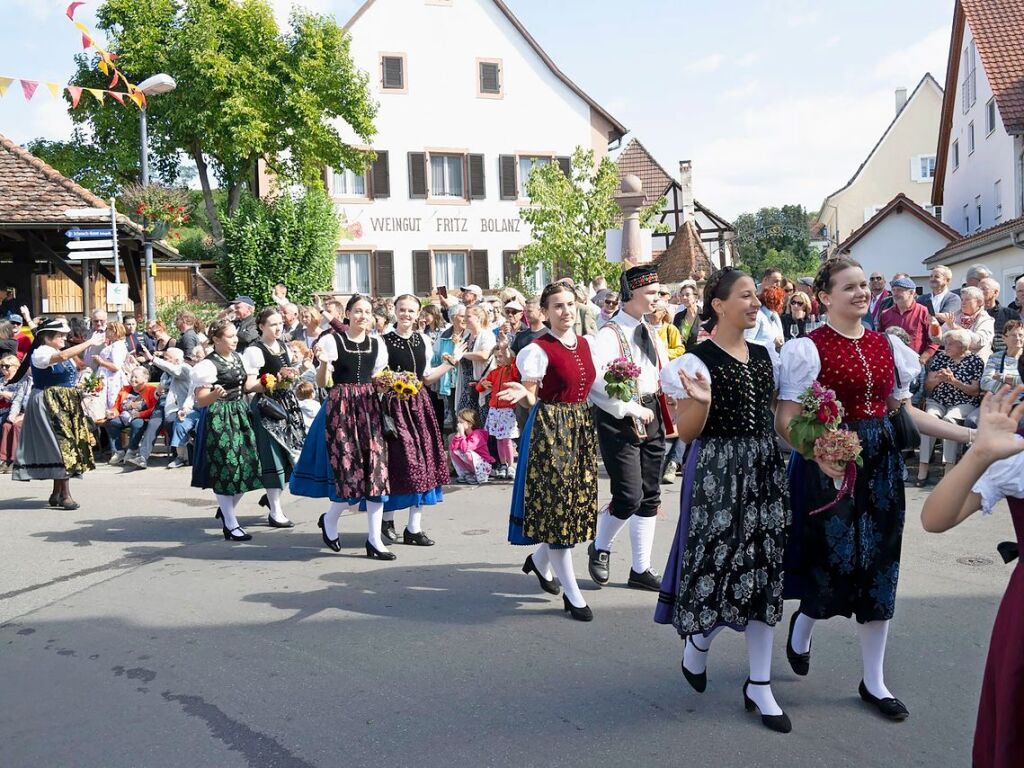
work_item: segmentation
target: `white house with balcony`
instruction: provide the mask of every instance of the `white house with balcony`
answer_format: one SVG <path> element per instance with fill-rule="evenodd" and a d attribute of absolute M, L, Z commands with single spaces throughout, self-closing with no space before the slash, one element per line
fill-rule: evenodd
<path fill-rule="evenodd" d="M 328 188 L 343 219 L 343 236 L 338 248 L 335 290 L 379 295 L 428 294 L 435 286 L 458 287 L 472 282 L 487 290 L 519 275 L 512 256 L 531 240 L 530 229 L 520 215 L 528 202 L 525 185 L 533 168 L 557 161 L 566 172 L 575 147 L 593 148 L 600 159 L 628 130 L 560 70 L 501 0 L 367 0 L 347 24 L 353 61 L 369 75 L 371 91 L 379 106 L 373 150 L 377 159 L 365 173 L 327 171 Z"/>
<path fill-rule="evenodd" d="M 927 259 L 927 265 L 945 264 L 954 271 L 954 285 L 962 282 L 967 269 L 976 262 L 987 265 L 1001 282 L 1002 297 L 1012 296 L 1014 279 L 1024 272 L 1024 186 L 1021 179 L 1024 160 L 1024 16 L 1017 0 L 958 0 L 955 7 L 937 154 L 937 165 L 932 204 L 942 206 L 943 220 L 963 236 Z"/>

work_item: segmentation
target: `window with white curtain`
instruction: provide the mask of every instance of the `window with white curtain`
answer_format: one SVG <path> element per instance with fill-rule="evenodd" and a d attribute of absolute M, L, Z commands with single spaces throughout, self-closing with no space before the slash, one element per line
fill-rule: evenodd
<path fill-rule="evenodd" d="M 466 271 L 467 254 L 462 251 L 435 251 L 433 255 L 434 261 L 434 284 L 448 286 L 457 288 L 467 284 Z"/>
<path fill-rule="evenodd" d="M 552 161 L 550 157 L 534 156 L 521 156 L 518 158 L 519 164 L 519 180 L 520 188 L 519 192 L 520 198 L 528 198 L 527 185 L 531 174 L 534 169 L 543 167 L 549 165 Z"/>
<path fill-rule="evenodd" d="M 465 190 L 463 174 L 464 162 L 464 157 L 460 155 L 430 154 L 431 181 L 430 192 L 433 197 L 450 197 L 465 198 Z"/>
<path fill-rule="evenodd" d="M 365 174 L 360 174 L 348 169 L 336 170 L 332 173 L 332 178 L 331 191 L 334 196 L 352 196 L 365 197 L 367 193 L 366 190 L 366 178 Z"/>
<path fill-rule="evenodd" d="M 334 286 L 336 291 L 344 293 L 353 293 L 370 294 L 370 269 L 368 252 L 337 252 Z"/>

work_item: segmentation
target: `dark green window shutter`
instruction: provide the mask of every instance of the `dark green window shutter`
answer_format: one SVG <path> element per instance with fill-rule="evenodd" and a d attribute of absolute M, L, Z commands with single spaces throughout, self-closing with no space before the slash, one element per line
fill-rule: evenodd
<path fill-rule="evenodd" d="M 500 74 L 500 68 L 498 64 L 494 62 L 480 62 L 479 69 L 480 90 L 481 94 L 500 95 L 501 91 Z"/>
<path fill-rule="evenodd" d="M 412 251 L 413 265 L 413 292 L 417 295 L 429 295 L 433 289 L 432 280 L 431 255 L 429 251 Z"/>
<path fill-rule="evenodd" d="M 517 176 L 517 158 L 513 155 L 501 155 L 499 158 L 499 175 L 500 197 L 503 200 L 514 200 L 518 199 L 519 195 Z"/>
<path fill-rule="evenodd" d="M 513 281 L 520 281 L 521 268 L 515 257 L 519 251 L 502 251 L 503 269 L 503 279 L 506 286 Z"/>
<path fill-rule="evenodd" d="M 487 250 L 474 250 L 470 252 L 470 258 L 469 281 L 481 287 L 485 290 L 490 287 L 489 273 L 488 254 Z"/>
<path fill-rule="evenodd" d="M 370 174 L 372 197 L 376 199 L 390 197 L 390 181 L 388 155 L 388 151 L 378 151 L 370 169 Z"/>
<path fill-rule="evenodd" d="M 384 56 L 381 61 L 382 73 L 382 88 L 389 90 L 401 90 L 405 88 L 404 79 L 404 62 L 402 57 L 398 56 Z"/>
<path fill-rule="evenodd" d="M 567 156 L 560 156 L 556 158 L 556 160 L 562 172 L 566 177 L 571 179 L 572 170 L 571 167 L 571 158 Z"/>
<path fill-rule="evenodd" d="M 427 198 L 426 154 L 421 152 L 408 152 L 408 159 L 409 189 L 410 199 Z"/>
<path fill-rule="evenodd" d="M 373 295 L 389 297 L 395 295 L 393 251 L 376 251 L 373 255 L 373 280 L 372 291 Z"/>
<path fill-rule="evenodd" d="M 485 199 L 485 178 L 484 155 L 480 154 L 469 154 L 468 159 L 469 195 L 470 199 Z"/>

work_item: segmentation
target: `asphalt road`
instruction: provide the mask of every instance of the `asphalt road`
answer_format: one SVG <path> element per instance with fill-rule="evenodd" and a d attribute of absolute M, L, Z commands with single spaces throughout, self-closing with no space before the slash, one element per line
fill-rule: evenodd
<path fill-rule="evenodd" d="M 509 484 L 452 489 L 444 505 L 427 511 L 424 527 L 439 544 L 431 548 L 394 547 L 399 560 L 384 564 L 363 557 L 364 519 L 342 518 L 342 553 L 323 549 L 316 523 L 322 503 L 285 497 L 295 530 L 269 530 L 251 493 L 240 508 L 254 541 L 240 546 L 221 540 L 211 495 L 189 487 L 188 470 L 124 471 L 103 466 L 74 485 L 82 509 L 68 513 L 45 508 L 47 485 L 0 482 L 0 518 L 4 527 L 0 574 L 0 766 L 7 768 L 159 766 L 292 768 L 348 766 L 830 766 L 968 766 L 981 675 L 992 621 L 1010 571 L 997 557 L 994 544 L 1013 535 L 1005 504 L 989 519 L 975 519 L 943 537 L 923 533 L 917 520 L 923 493 L 911 489 L 897 614 L 890 637 L 886 680 L 912 713 L 902 725 L 884 721 L 859 701 L 860 657 L 854 627 L 843 619 L 818 624 L 810 676 L 798 679 L 787 667 L 782 630 L 775 645 L 775 694 L 795 723 L 791 735 L 772 734 L 741 707 L 747 657 L 741 636 L 724 632 L 712 650 L 707 693 L 693 693 L 678 671 L 682 644 L 671 628 L 652 624 L 656 594 L 627 589 L 628 538 L 619 539 L 612 557 L 612 585 L 598 591 L 587 577 L 583 550 L 576 552 L 576 570 L 596 617 L 592 624 L 575 622 L 519 568 L 528 551 L 505 544 Z M 678 511 L 678 484 L 667 490 L 654 561 L 664 563 Z"/>

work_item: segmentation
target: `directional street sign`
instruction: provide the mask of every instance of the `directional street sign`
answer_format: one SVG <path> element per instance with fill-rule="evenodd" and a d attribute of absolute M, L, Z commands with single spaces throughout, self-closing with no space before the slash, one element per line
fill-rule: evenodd
<path fill-rule="evenodd" d="M 114 254 L 113 250 L 102 250 L 100 251 L 73 251 L 68 254 L 68 258 L 71 260 L 98 259 L 114 259 Z"/>
<path fill-rule="evenodd" d="M 102 240 L 72 241 L 67 242 L 68 249 L 74 251 L 98 249 L 109 249 L 113 248 L 113 239 L 104 239 Z"/>
<path fill-rule="evenodd" d="M 65 236 L 69 238 L 111 238 L 113 234 L 111 229 L 70 229 L 65 232 Z"/>

